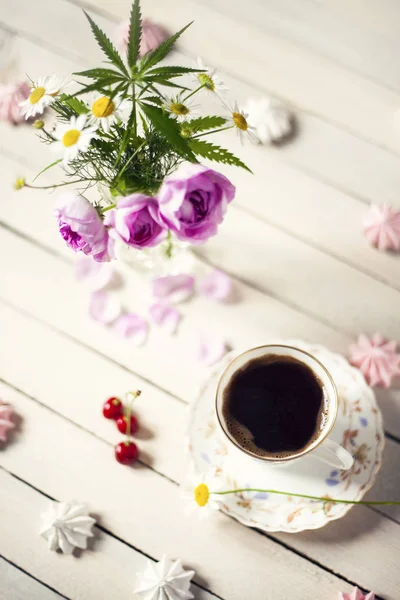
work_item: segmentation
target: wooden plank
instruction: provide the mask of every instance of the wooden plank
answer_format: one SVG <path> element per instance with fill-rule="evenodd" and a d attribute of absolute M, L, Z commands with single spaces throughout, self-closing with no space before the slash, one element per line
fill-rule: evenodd
<path fill-rule="evenodd" d="M 98 515 L 103 527 L 152 557 L 165 553 L 171 557 L 178 556 L 196 571 L 196 581 L 210 589 L 216 594 L 233 600 L 247 598 L 262 598 L 267 588 L 273 599 L 287 600 L 295 585 L 299 600 L 308 600 L 312 595 L 317 578 L 320 593 L 328 598 L 333 596 L 340 588 L 350 592 L 351 586 L 264 536 L 242 526 L 220 513 L 207 520 L 184 519 L 177 486 L 149 469 L 123 467 L 110 457 L 110 446 L 29 399 L 8 389 L 2 385 L 0 391 L 15 407 L 24 420 L 24 427 L 20 442 L 9 445 L 0 460 L 4 468 L 55 498 L 62 499 L 75 497 L 88 503 L 91 512 Z M 81 569 L 85 569 L 85 562 L 96 561 L 96 575 L 87 578 L 90 582 L 104 570 L 98 566 L 104 553 L 95 551 L 82 554 L 83 560 L 76 561 Z M 3 518 L 1 526 L 6 528 L 7 538 L 14 524 Z M 376 572 L 377 581 L 384 576 Z M 119 582 L 118 571 L 113 574 Z M 72 585 L 78 585 L 69 577 Z M 389 595 L 387 600 L 396 600 Z"/>
<path fill-rule="evenodd" d="M 19 316 L 14 310 L 0 305 L 0 328 L 7 334 L 9 329 L 13 334 L 7 347 L 0 351 L 0 377 L 9 381 L 31 396 L 35 396 L 42 403 L 96 436 L 96 440 L 103 439 L 112 444 L 119 438 L 101 416 L 98 407 L 101 386 L 111 386 L 114 381 L 123 384 L 125 374 L 121 374 L 121 370 L 103 360 L 93 357 L 88 350 L 84 349 L 24 317 Z M 326 529 L 296 536 L 273 534 L 275 538 L 303 553 L 320 564 L 324 564 L 351 579 L 352 568 L 357 569 L 357 577 L 352 579 L 371 587 L 375 586 L 375 556 L 379 545 L 388 545 L 395 554 L 392 561 L 396 560 L 398 533 L 393 523 L 371 510 L 357 507 L 342 521 L 330 524 Z M 155 435 L 150 444 L 139 441 L 145 450 L 144 461 L 165 475 L 175 478 L 183 465 L 181 447 L 185 416 L 183 404 L 174 408 L 172 398 L 165 396 L 158 405 L 153 402 L 151 407 L 144 406 L 145 399 L 151 401 L 150 390 L 144 392 L 143 404 L 137 406 L 141 419 L 143 409 L 151 408 L 153 414 L 147 413 L 149 429 Z M 398 472 L 397 465 L 400 459 L 400 445 L 389 441 L 383 470 L 378 479 L 377 486 L 369 494 L 370 499 L 396 499 L 398 492 Z M 400 511 L 398 507 L 378 510 L 400 523 Z M 21 395 L 4 384 L 2 397 L 10 400 Z M 332 552 L 327 541 L 331 536 L 338 540 L 338 549 L 332 562 Z M 18 365 L 30 361 L 30 373 L 22 375 Z M 167 422 L 170 433 L 170 440 L 158 435 Z M 345 543 L 350 527 L 353 540 L 350 548 Z M 35 355 L 35 347 L 39 338 L 41 342 L 42 353 Z M 64 382 L 54 394 L 54 380 Z M 344 552 L 349 559 L 344 568 L 341 563 Z M 112 464 L 111 451 L 107 452 L 107 464 Z M 68 376 L 69 372 L 74 372 L 74 379 Z M 391 559 L 388 566 L 392 574 L 392 564 Z M 394 587 L 397 581 L 390 575 Z M 53 374 L 51 379 L 45 375 L 49 372 Z"/>
<path fill-rule="evenodd" d="M 49 501 L 46 497 L 12 476 L 4 470 L 0 470 L 0 507 L 2 518 L 0 522 L 0 551 L 9 559 L 47 584 L 73 600 L 83 599 L 88 600 L 125 600 L 134 596 L 132 591 L 136 580 L 136 573 L 142 572 L 147 563 L 147 559 L 143 554 L 96 527 L 94 540 L 89 545 L 89 549 L 79 554 L 79 558 L 62 556 L 47 549 L 46 542 L 39 535 L 41 513 L 47 509 Z M 19 577 L 8 569 L 6 574 L 12 587 L 12 595 L 2 595 L 7 589 L 3 590 L 3 579 L 1 578 L 0 600 L 55 600 L 61 597 L 23 574 Z M 192 590 L 199 600 L 212 600 L 215 596 L 193 584 Z M 0 564 L 0 578 L 2 574 L 3 560 Z"/>
<path fill-rule="evenodd" d="M 388 2 L 380 2 L 376 11 L 379 23 L 367 17 L 374 2 L 365 2 L 355 10 L 354 1 L 349 11 L 348 2 L 344 8 L 332 2 L 315 2 L 311 0 L 252 0 L 251 10 L 243 11 L 240 2 L 228 2 L 224 0 L 199 0 L 204 4 L 239 20 L 245 19 L 251 26 L 286 38 L 316 53 L 323 55 L 347 68 L 396 90 L 400 90 L 400 77 L 393 58 L 400 50 L 398 36 L 394 35 L 393 23 L 400 18 L 399 11 L 389 10 Z"/>
<path fill-rule="evenodd" d="M 25 600 L 29 597 L 29 600 L 58 600 L 63 597 L 43 585 L 4 559 L 0 557 L 0 600 Z M 0 480 L 3 480 L 2 484 L 8 484 L 10 480 L 9 476 L 3 477 L 3 473 L 0 473 Z M 2 510 L 2 519 L 9 517 Z"/>
<path fill-rule="evenodd" d="M 300 109 L 319 116 L 395 152 L 399 152 L 400 142 L 393 125 L 393 116 L 398 107 L 399 102 L 397 93 L 344 68 L 328 59 L 277 35 L 251 26 L 243 20 L 216 11 L 214 7 L 205 6 L 194 0 L 170 0 L 168 4 L 153 0 L 146 0 L 146 15 L 174 30 L 196 18 L 196 25 L 190 33 L 190 50 L 203 56 L 206 61 L 251 83 L 259 82 L 259 88 L 285 98 Z M 129 15 L 130 0 L 120 0 L 110 8 L 109 0 L 90 0 L 86 5 L 123 19 Z M 251 43 L 246 43 L 246 53 L 237 41 L 251 39 Z M 182 40 L 182 47 L 188 47 L 189 41 Z M 224 52 L 219 51 L 223 44 Z"/>

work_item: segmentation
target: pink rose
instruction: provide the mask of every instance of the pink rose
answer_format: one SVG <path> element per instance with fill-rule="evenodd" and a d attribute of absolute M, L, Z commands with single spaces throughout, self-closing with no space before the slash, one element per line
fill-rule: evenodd
<path fill-rule="evenodd" d="M 167 236 L 167 230 L 161 220 L 159 213 L 157 200 L 155 198 L 146 196 L 142 194 L 132 194 L 119 200 L 116 209 L 106 213 L 105 223 L 111 227 L 114 233 L 128 245 L 138 249 L 156 246 Z"/>
<path fill-rule="evenodd" d="M 93 257 L 95 261 L 102 262 L 109 261 L 111 257 L 109 236 L 101 218 L 94 207 L 85 197 L 72 192 L 61 195 L 57 200 L 56 207 L 56 215 L 60 232 L 67 245 L 76 252 L 82 252 Z"/>
<path fill-rule="evenodd" d="M 228 205 L 235 196 L 235 188 L 225 176 L 205 166 L 190 163 L 182 165 L 179 169 L 165 180 L 159 192 L 159 201 L 160 213 L 164 221 L 179 239 L 188 241 L 193 244 L 200 244 L 217 233 L 218 225 L 222 222 Z"/>

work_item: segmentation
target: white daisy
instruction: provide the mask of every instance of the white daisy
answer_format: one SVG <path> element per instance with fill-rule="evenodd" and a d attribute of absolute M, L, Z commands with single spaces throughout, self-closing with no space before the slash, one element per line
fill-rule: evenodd
<path fill-rule="evenodd" d="M 93 98 L 90 107 L 90 123 L 101 126 L 104 132 L 109 133 L 111 125 L 123 118 L 123 112 L 129 104 L 129 101 L 117 94 L 113 99 L 103 95 L 98 95 Z"/>
<path fill-rule="evenodd" d="M 194 105 L 192 101 L 185 101 L 181 94 L 167 99 L 164 105 L 165 110 L 178 120 L 183 120 L 194 117 L 196 113 L 197 106 Z"/>
<path fill-rule="evenodd" d="M 20 103 L 21 113 L 28 119 L 38 114 L 42 114 L 44 112 L 45 108 L 52 104 L 63 88 L 67 81 L 55 75 L 51 76 L 41 77 L 32 86 L 30 95 L 27 99 Z"/>
<path fill-rule="evenodd" d="M 218 510 L 222 501 L 223 497 L 213 493 L 220 490 L 220 484 L 216 479 L 214 471 L 199 476 L 192 473 L 187 482 L 182 485 L 182 497 L 187 500 L 187 504 L 185 508 L 185 514 L 189 516 L 195 512 L 201 518 L 209 516 L 213 511 Z"/>
<path fill-rule="evenodd" d="M 259 143 L 259 140 L 256 134 L 256 128 L 249 124 L 248 119 L 248 114 L 245 112 L 239 109 L 237 101 L 234 105 L 229 111 L 229 114 L 227 118 L 228 122 L 229 123 L 236 128 L 236 129 L 242 144 L 245 136 L 254 144 Z"/>
<path fill-rule="evenodd" d="M 212 69 L 206 65 L 199 56 L 196 63 L 194 67 L 204 72 L 198 73 L 193 73 L 193 76 L 197 83 L 203 85 L 203 89 L 210 92 L 218 95 L 222 95 L 226 93 L 228 89 L 220 78 L 218 74 L 216 68 Z"/>
<path fill-rule="evenodd" d="M 79 152 L 83 152 L 87 150 L 93 137 L 95 137 L 96 129 L 95 127 L 85 127 L 87 120 L 86 115 L 81 115 L 77 117 L 71 117 L 69 123 L 64 124 L 59 124 L 56 128 L 53 134 L 57 141 L 53 144 L 52 149 L 63 156 L 63 162 L 67 163 L 76 158 Z"/>

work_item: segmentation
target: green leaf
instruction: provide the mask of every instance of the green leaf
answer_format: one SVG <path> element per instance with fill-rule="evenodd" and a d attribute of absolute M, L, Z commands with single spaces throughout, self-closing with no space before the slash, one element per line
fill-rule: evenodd
<path fill-rule="evenodd" d="M 159 106 L 162 106 L 163 102 L 161 98 L 157 96 L 148 96 L 141 99 L 145 102 L 150 102 Z"/>
<path fill-rule="evenodd" d="M 51 168 L 56 165 L 63 161 L 61 160 L 63 159 L 59 159 L 48 165 L 37 174 L 33 180 L 34 183 L 38 178 L 38 177 Z"/>
<path fill-rule="evenodd" d="M 238 158 L 227 150 L 211 143 L 210 143 L 203 140 L 193 139 L 188 140 L 188 144 L 195 154 L 216 162 L 241 167 L 250 172 L 252 171 Z"/>
<path fill-rule="evenodd" d="M 172 49 L 175 43 L 178 39 L 186 30 L 192 23 L 191 22 L 175 34 L 169 38 L 161 44 L 153 51 L 147 54 L 142 61 L 141 68 L 141 72 L 143 73 L 147 71 L 152 67 L 165 58 Z"/>
<path fill-rule="evenodd" d="M 124 77 L 118 72 L 111 69 L 101 68 L 97 68 L 84 71 L 73 73 L 73 75 L 95 79 L 100 79 L 114 77 L 114 78 L 123 79 Z"/>
<path fill-rule="evenodd" d="M 219 116 L 204 116 L 206 117 L 201 117 L 188 121 L 184 123 L 185 128 L 187 128 L 195 132 L 205 131 L 211 129 L 217 128 L 223 126 L 227 122 L 226 118 Z"/>
<path fill-rule="evenodd" d="M 187 67 L 173 66 L 163 66 L 161 67 L 157 67 L 146 72 L 146 76 L 157 75 L 161 75 L 166 78 L 175 77 L 182 76 L 180 75 L 191 73 L 198 73 L 203 71 Z"/>
<path fill-rule="evenodd" d="M 90 111 L 84 102 L 72 96 L 67 95 L 63 94 L 59 97 L 58 101 L 67 105 L 76 113 L 79 115 L 82 114 L 86 114 Z"/>
<path fill-rule="evenodd" d="M 144 81 L 148 83 L 161 85 L 178 89 L 186 91 L 189 91 L 189 88 L 174 83 L 168 80 L 163 79 L 156 77 L 149 77 L 148 79 L 144 78 L 143 82 Z"/>
<path fill-rule="evenodd" d="M 98 26 L 88 14 L 85 10 L 84 13 L 88 20 L 90 24 L 93 33 L 98 44 L 105 54 L 109 59 L 114 66 L 127 76 L 129 75 L 122 59 L 118 52 L 112 43 L 106 35 Z"/>
<path fill-rule="evenodd" d="M 130 18 L 130 25 L 128 45 L 127 58 L 128 64 L 131 69 L 136 65 L 139 56 L 139 52 L 142 32 L 141 19 L 142 21 L 140 6 L 140 0 L 134 0 L 131 11 Z"/>
<path fill-rule="evenodd" d="M 120 79 L 116 80 L 113 78 L 109 79 L 105 79 L 86 86 L 86 85 L 80 90 L 73 95 L 75 97 L 87 93 L 94 91 L 99 91 L 104 92 L 105 95 L 110 94 L 110 90 L 106 87 L 120 81 Z"/>
<path fill-rule="evenodd" d="M 196 162 L 195 156 L 190 149 L 186 140 L 181 135 L 179 126 L 175 119 L 171 118 L 159 108 L 144 103 L 140 103 L 141 108 L 147 117 L 151 122 L 156 131 L 163 135 L 176 152 L 191 162 Z"/>

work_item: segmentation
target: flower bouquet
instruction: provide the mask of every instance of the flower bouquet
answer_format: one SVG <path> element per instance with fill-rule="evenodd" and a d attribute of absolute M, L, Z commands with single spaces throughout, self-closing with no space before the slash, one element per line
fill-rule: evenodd
<path fill-rule="evenodd" d="M 229 204 L 234 198 L 235 188 L 225 176 L 200 162 L 204 159 L 248 169 L 242 161 L 227 150 L 209 141 L 209 135 L 225 129 L 237 130 L 241 137 L 254 135 L 244 113 L 235 105 L 230 111 L 222 98 L 225 88 L 215 72 L 209 69 L 200 61 L 192 68 L 159 63 L 171 52 L 175 43 L 189 25 L 164 41 L 155 49 L 140 56 L 142 26 L 140 0 L 135 0 L 131 11 L 126 56 L 122 56 L 90 16 L 85 13 L 95 38 L 107 58 L 106 66 L 74 73 L 80 79 L 68 83 L 55 76 L 45 77 L 31 84 L 30 96 L 21 104 L 25 118 L 36 118 L 51 106 L 55 119 L 54 125 L 48 128 L 42 119 L 33 122 L 42 140 L 57 154 L 56 160 L 44 168 L 36 177 L 60 164 L 66 180 L 46 187 L 51 189 L 74 184 L 76 191 L 62 194 L 57 200 L 56 215 L 60 232 L 69 247 L 102 262 L 120 256 L 119 249 L 128 247 L 140 252 L 158 246 L 166 257 L 173 255 L 174 240 L 190 244 L 200 244 L 216 233 Z M 221 115 L 196 115 L 195 102 L 199 104 L 203 93 L 214 95 L 221 108 Z M 97 185 L 96 199 L 88 201 L 88 189 Z M 19 179 L 16 187 L 37 187 Z M 79 89 L 69 92 L 76 83 Z"/>

